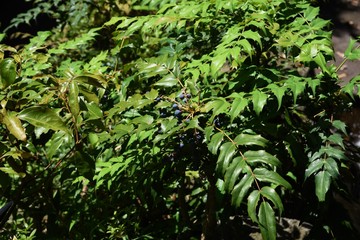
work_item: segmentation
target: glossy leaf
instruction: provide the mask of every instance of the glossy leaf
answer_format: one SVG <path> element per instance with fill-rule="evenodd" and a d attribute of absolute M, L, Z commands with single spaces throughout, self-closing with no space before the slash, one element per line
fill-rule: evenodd
<path fill-rule="evenodd" d="M 239 176 L 243 170 L 246 165 L 246 163 L 243 159 L 242 157 L 235 157 L 229 167 L 226 170 L 226 172 L 224 178 L 225 183 L 224 187 L 228 190 L 230 191 L 232 190 L 234 186 L 236 181 L 237 181 Z"/>
<path fill-rule="evenodd" d="M 260 198 L 260 191 L 256 190 L 253 190 L 248 197 L 247 207 L 247 211 L 250 218 L 253 222 L 258 222 L 257 215 L 256 217 L 258 202 Z"/>
<path fill-rule="evenodd" d="M 280 166 L 281 164 L 281 162 L 274 156 L 270 154 L 263 150 L 254 151 L 248 150 L 250 151 L 247 151 L 243 154 L 247 163 L 252 166 L 257 163 L 262 163 L 267 164 L 271 166 Z"/>
<path fill-rule="evenodd" d="M 71 81 L 69 84 L 69 92 L 68 99 L 69 105 L 71 112 L 75 118 L 76 120 L 80 112 L 79 99 L 79 89 L 77 84 L 75 81 Z"/>
<path fill-rule="evenodd" d="M 77 76 L 72 80 L 74 81 L 83 84 L 88 84 L 96 87 L 103 88 L 107 84 L 105 79 L 102 77 L 98 75 L 92 74 L 83 74 L 78 76 Z"/>
<path fill-rule="evenodd" d="M 25 130 L 21 122 L 18 117 L 17 117 L 15 112 L 7 111 L 3 111 L 2 115 L 2 121 L 11 134 L 21 141 L 26 141 L 27 137 L 26 136 Z"/>
<path fill-rule="evenodd" d="M 331 181 L 331 176 L 329 172 L 325 171 L 319 171 L 315 176 L 315 189 L 316 195 L 319 201 L 321 202 L 325 201 L 326 197 L 326 193 L 327 193 L 330 187 Z"/>
<path fill-rule="evenodd" d="M 258 146 L 265 147 L 268 142 L 267 140 L 260 135 L 254 135 L 246 134 L 242 133 L 242 134 L 237 135 L 234 141 L 236 144 L 241 145 L 249 146 L 254 145 Z"/>
<path fill-rule="evenodd" d="M 248 100 L 246 98 L 238 97 L 236 98 L 234 98 L 233 103 L 232 101 L 231 108 L 229 113 L 231 120 L 231 122 L 234 121 L 235 118 L 239 117 L 239 114 L 244 111 L 248 104 Z"/>
<path fill-rule="evenodd" d="M 235 185 L 235 186 L 231 193 L 232 196 L 231 201 L 234 206 L 239 207 L 243 201 L 243 200 L 250 189 L 254 181 L 254 178 L 250 175 L 252 174 L 245 174 L 241 179 L 239 183 Z"/>
<path fill-rule="evenodd" d="M 3 89 L 4 89 L 14 83 L 16 78 L 17 73 L 16 72 L 16 64 L 13 58 L 6 58 L 0 61 L 0 88 Z"/>
<path fill-rule="evenodd" d="M 259 225 L 262 237 L 265 240 L 276 240 L 276 222 L 275 215 L 274 211 L 268 202 L 265 201 L 260 204 L 258 216 L 259 221 Z"/>
<path fill-rule="evenodd" d="M 51 129 L 56 131 L 61 130 L 65 132 L 69 131 L 66 125 L 63 121 L 58 115 L 55 111 L 49 108 L 41 106 L 35 106 L 24 109 L 20 112 L 18 116 L 20 119 L 28 122 L 33 125 L 37 127 L 42 127 L 46 129 Z"/>
<path fill-rule="evenodd" d="M 277 193 L 274 188 L 267 186 L 265 186 L 261 188 L 261 195 L 266 198 L 270 200 L 276 207 L 279 211 L 280 216 L 281 215 L 284 209 L 280 196 Z"/>
<path fill-rule="evenodd" d="M 217 163 L 217 170 L 222 173 L 226 170 L 232 159 L 232 158 L 236 152 L 236 148 L 233 143 L 229 142 L 225 142 L 227 143 L 222 144 L 220 148 L 220 152 Z"/>
<path fill-rule="evenodd" d="M 210 144 L 209 142 L 208 147 L 210 151 L 212 154 L 216 154 L 223 140 L 224 134 L 221 132 L 219 132 L 215 134 L 211 137 Z"/>
<path fill-rule="evenodd" d="M 258 90 L 256 90 L 252 93 L 252 97 L 253 107 L 256 114 L 259 115 L 260 113 L 263 109 L 267 101 L 268 95 Z"/>
<path fill-rule="evenodd" d="M 253 172 L 255 176 L 256 179 L 263 182 L 268 182 L 280 185 L 285 187 L 286 188 L 290 189 L 291 187 L 291 185 L 282 177 L 276 172 L 268 170 L 264 168 L 255 168 Z"/>

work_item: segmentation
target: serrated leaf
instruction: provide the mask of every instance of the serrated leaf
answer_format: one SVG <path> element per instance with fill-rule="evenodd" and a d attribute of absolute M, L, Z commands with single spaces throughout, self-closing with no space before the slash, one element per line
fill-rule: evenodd
<path fill-rule="evenodd" d="M 235 157 L 229 167 L 226 170 L 226 172 L 224 177 L 225 185 L 225 189 L 229 190 L 227 191 L 232 191 L 236 181 L 238 180 L 238 177 L 242 171 L 246 164 L 242 157 Z"/>
<path fill-rule="evenodd" d="M 293 100 L 295 105 L 297 100 L 297 99 L 300 94 L 303 93 L 304 90 L 306 86 L 306 84 L 305 82 L 301 82 L 299 78 L 295 77 L 291 78 L 293 79 L 289 79 L 289 86 L 293 94 Z"/>
<path fill-rule="evenodd" d="M 339 130 L 345 134 L 347 135 L 346 126 L 347 125 L 343 122 L 339 120 L 335 120 L 332 122 L 332 126 Z"/>
<path fill-rule="evenodd" d="M 231 193 L 232 197 L 232 199 L 231 201 L 234 206 L 239 207 L 243 201 L 243 200 L 251 187 L 254 181 L 254 178 L 250 175 L 252 174 L 245 174 L 237 185 L 236 185 Z"/>
<path fill-rule="evenodd" d="M 252 56 L 252 52 L 253 50 L 251 45 L 249 41 L 245 39 L 242 39 L 238 41 L 237 44 L 241 46 L 246 53 L 251 57 Z"/>
<path fill-rule="evenodd" d="M 329 141 L 342 147 L 342 149 L 346 150 L 345 149 L 345 147 L 343 141 L 343 137 L 339 134 L 335 133 L 331 135 L 326 139 Z"/>
<path fill-rule="evenodd" d="M 85 119 L 89 120 L 92 120 L 99 119 L 103 117 L 103 113 L 102 111 L 96 103 L 92 102 L 90 103 L 86 103 L 86 108 L 87 106 L 88 111 L 86 115 L 88 117 Z"/>
<path fill-rule="evenodd" d="M 356 48 L 355 43 L 356 45 L 357 41 L 358 40 L 350 39 L 348 46 L 344 53 L 344 56 L 349 60 L 355 60 L 360 59 L 360 49 L 358 48 Z"/>
<path fill-rule="evenodd" d="M 248 209 L 247 207 L 248 214 L 250 218 L 253 222 L 258 222 L 257 216 L 256 215 L 256 211 L 259 199 L 260 199 L 260 192 L 257 190 L 253 190 L 248 197 L 248 201 L 247 205 Z"/>
<path fill-rule="evenodd" d="M 310 163 L 310 164 L 305 171 L 305 178 L 307 178 L 312 175 L 319 171 L 323 167 L 325 162 L 321 159 L 318 159 L 314 161 Z"/>
<path fill-rule="evenodd" d="M 251 30 L 247 30 L 240 34 L 244 37 L 248 39 L 252 39 L 253 40 L 259 44 L 260 48 L 262 48 L 262 46 L 261 35 L 257 32 Z"/>
<path fill-rule="evenodd" d="M 254 175 L 257 180 L 263 182 L 268 182 L 284 186 L 286 188 L 291 189 L 291 185 L 282 177 L 276 172 L 263 168 L 257 168 L 253 170 Z"/>
<path fill-rule="evenodd" d="M 259 91 L 260 90 L 256 90 L 252 92 L 252 95 L 253 107 L 256 114 L 259 115 L 265 105 L 267 101 L 268 95 L 264 93 Z"/>
<path fill-rule="evenodd" d="M 34 106 L 23 110 L 19 113 L 18 117 L 22 120 L 26 121 L 33 125 L 37 127 L 42 127 L 47 129 L 51 129 L 56 131 L 61 130 L 66 132 L 70 132 L 69 131 L 66 125 L 62 120 L 57 114 L 55 111 L 46 107 L 38 106 Z"/>
<path fill-rule="evenodd" d="M 319 15 L 319 9 L 318 7 L 314 7 L 308 6 L 308 7 L 304 12 L 304 17 L 306 20 L 310 22 Z"/>
<path fill-rule="evenodd" d="M 239 97 L 235 97 L 231 105 L 231 108 L 229 113 L 231 121 L 232 123 L 234 119 L 239 116 L 240 113 L 246 108 L 248 104 L 248 100 L 245 98 Z"/>
<path fill-rule="evenodd" d="M 14 83 L 16 78 L 16 64 L 13 58 L 6 58 L 0 61 L 0 88 L 3 89 L 4 89 Z"/>
<path fill-rule="evenodd" d="M 227 168 L 231 161 L 233 156 L 236 152 L 236 147 L 233 143 L 229 142 L 225 142 L 227 143 L 222 144 L 220 148 L 220 152 L 217 163 L 217 170 L 223 174 Z"/>
<path fill-rule="evenodd" d="M 58 133 L 54 133 L 50 141 L 46 144 L 47 148 L 46 149 L 47 156 L 50 160 L 55 155 L 59 148 L 61 146 L 67 141 L 68 141 L 67 137 L 69 137 L 63 132 L 56 132 Z"/>
<path fill-rule="evenodd" d="M 256 163 L 262 163 L 267 164 L 271 166 L 280 166 L 281 164 L 280 160 L 278 159 L 274 156 L 270 154 L 263 150 L 254 151 L 248 150 L 250 151 L 247 151 L 243 154 L 246 160 L 246 162 L 253 166 Z"/>
<path fill-rule="evenodd" d="M 326 171 L 319 171 L 315 176 L 315 191 L 319 201 L 321 202 L 325 201 L 326 195 L 330 187 L 331 181 L 331 175 Z"/>
<path fill-rule="evenodd" d="M 84 74 L 77 76 L 72 80 L 78 82 L 78 83 L 87 84 L 97 87 L 102 88 L 107 84 L 105 79 L 102 77 L 98 75 L 92 74 Z"/>
<path fill-rule="evenodd" d="M 218 149 L 220 146 L 223 139 L 224 134 L 221 132 L 219 132 L 217 133 L 212 136 L 210 141 L 208 145 L 208 148 L 211 153 L 215 155 L 217 153 Z"/>
<path fill-rule="evenodd" d="M 103 24 L 104 26 L 108 26 L 113 25 L 121 20 L 125 19 L 123 18 L 125 17 L 112 17 L 111 19 Z"/>
<path fill-rule="evenodd" d="M 203 111 L 208 112 L 212 110 L 213 110 L 213 114 L 210 120 L 211 122 L 214 117 L 215 116 L 222 113 L 227 113 L 229 105 L 231 105 L 224 99 L 217 99 L 212 101 L 211 101 L 207 103 L 206 104 L 203 109 Z"/>
<path fill-rule="evenodd" d="M 178 80 L 177 79 L 174 75 L 174 74 L 170 73 L 172 74 L 169 74 L 165 76 L 160 80 L 153 85 L 159 86 L 170 87 L 174 86 L 178 84 Z"/>
<path fill-rule="evenodd" d="M 278 103 L 278 107 L 277 110 L 279 110 L 282 105 L 282 100 L 286 90 L 288 89 L 285 87 L 281 87 L 275 84 L 271 84 L 269 85 L 268 86 L 269 90 L 270 89 L 277 99 Z"/>
<path fill-rule="evenodd" d="M 216 77 L 218 74 L 220 69 L 222 68 L 226 61 L 227 56 L 225 55 L 227 54 L 219 54 L 212 58 L 211 67 L 211 74 Z"/>
<path fill-rule="evenodd" d="M 276 207 L 279 211 L 280 216 L 281 215 L 284 209 L 280 196 L 277 193 L 274 188 L 267 186 L 265 186 L 261 188 L 261 195 L 270 200 Z"/>
<path fill-rule="evenodd" d="M 2 115 L 2 121 L 11 134 L 19 140 L 22 141 L 26 141 L 26 135 L 24 127 L 23 127 L 21 122 L 18 117 L 17 117 L 15 112 L 9 111 L 3 111 Z"/>
<path fill-rule="evenodd" d="M 234 140 L 235 143 L 239 145 L 249 146 L 254 145 L 264 147 L 267 145 L 268 141 L 260 135 L 254 135 L 246 134 L 242 133 L 242 134 L 237 135 L 235 139 Z"/>
<path fill-rule="evenodd" d="M 324 168 L 331 176 L 333 178 L 337 178 L 339 175 L 339 171 L 337 162 L 332 158 L 327 158 L 325 161 Z"/>
<path fill-rule="evenodd" d="M 259 226 L 263 240 L 276 240 L 276 224 L 275 213 L 274 211 L 268 202 L 265 201 L 260 204 L 258 216 L 259 222 Z"/>

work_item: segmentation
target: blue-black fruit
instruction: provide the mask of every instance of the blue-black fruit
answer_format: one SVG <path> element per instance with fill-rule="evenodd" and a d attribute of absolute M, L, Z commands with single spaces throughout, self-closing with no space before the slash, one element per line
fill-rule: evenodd
<path fill-rule="evenodd" d="M 177 111 L 176 109 L 174 113 L 175 115 L 176 116 L 180 116 L 181 114 L 181 112 L 178 108 Z"/>

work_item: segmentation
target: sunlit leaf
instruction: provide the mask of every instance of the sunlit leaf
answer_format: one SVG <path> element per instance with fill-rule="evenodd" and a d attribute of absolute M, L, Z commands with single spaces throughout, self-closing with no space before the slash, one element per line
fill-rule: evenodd
<path fill-rule="evenodd" d="M 15 112 L 7 111 L 3 111 L 2 121 L 5 125 L 9 132 L 19 140 L 24 141 L 26 141 L 27 137 L 26 136 L 25 130 L 21 122 L 18 117 L 17 117 Z"/>
<path fill-rule="evenodd" d="M 66 125 L 63 121 L 58 115 L 55 111 L 49 108 L 41 106 L 35 106 L 24 109 L 20 112 L 18 116 L 20 119 L 28 122 L 33 125 L 37 127 L 43 127 L 43 128 L 55 130 L 55 131 L 60 130 L 67 132 L 69 131 Z"/>

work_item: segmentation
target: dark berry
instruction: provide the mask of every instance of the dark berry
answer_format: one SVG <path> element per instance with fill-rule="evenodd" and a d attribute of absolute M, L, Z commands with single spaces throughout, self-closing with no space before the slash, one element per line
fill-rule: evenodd
<path fill-rule="evenodd" d="M 183 93 L 182 92 L 179 96 L 180 99 L 184 99 L 185 97 Z"/>
<path fill-rule="evenodd" d="M 180 142 L 179 147 L 182 148 L 184 147 L 184 143 L 182 142 Z"/>
<path fill-rule="evenodd" d="M 176 116 L 180 116 L 181 114 L 181 112 L 178 108 L 177 111 L 176 109 L 174 113 L 175 115 Z"/>
<path fill-rule="evenodd" d="M 159 97 L 158 97 L 154 100 L 157 102 L 158 102 L 162 99 Z"/>
<path fill-rule="evenodd" d="M 186 96 L 187 98 L 191 98 L 191 94 L 188 93 Z"/>
<path fill-rule="evenodd" d="M 178 104 L 174 103 L 172 106 L 173 109 L 178 109 Z"/>

